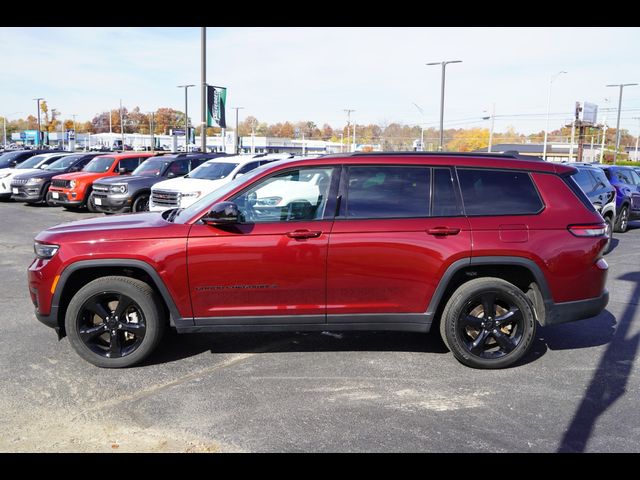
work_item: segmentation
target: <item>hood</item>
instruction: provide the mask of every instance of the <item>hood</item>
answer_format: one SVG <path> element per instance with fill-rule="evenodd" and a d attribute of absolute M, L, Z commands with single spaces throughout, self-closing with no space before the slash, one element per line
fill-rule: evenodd
<path fill-rule="evenodd" d="M 56 175 L 57 179 L 68 180 L 78 180 L 95 178 L 99 178 L 105 176 L 110 176 L 114 174 L 108 171 L 99 173 L 89 172 L 79 172 L 75 172 L 63 174 Z"/>
<path fill-rule="evenodd" d="M 226 179 L 213 180 L 201 179 L 197 179 L 180 177 L 160 182 L 153 186 L 153 190 L 167 190 L 185 193 L 195 191 L 200 191 L 204 194 L 212 191 L 229 181 Z"/>
<path fill-rule="evenodd" d="M 145 183 L 155 180 L 162 180 L 162 177 L 153 175 L 120 175 L 116 176 L 113 176 L 101 179 L 95 183 L 107 185 L 120 184 Z"/>
<path fill-rule="evenodd" d="M 23 173 L 17 174 L 14 178 L 26 179 L 33 178 L 51 178 L 54 176 L 60 175 L 60 172 L 57 172 L 48 170 L 36 169 L 38 170 L 30 171 L 23 171 L 29 173 Z"/>
<path fill-rule="evenodd" d="M 117 215 L 106 217 L 98 217 L 61 224 L 40 232 L 34 239 L 41 242 L 62 243 L 67 243 L 66 240 L 71 238 L 75 241 L 97 243 L 115 240 L 131 240 L 149 238 L 162 238 L 186 236 L 189 227 L 165 221 L 159 212 L 146 212 L 145 213 Z"/>

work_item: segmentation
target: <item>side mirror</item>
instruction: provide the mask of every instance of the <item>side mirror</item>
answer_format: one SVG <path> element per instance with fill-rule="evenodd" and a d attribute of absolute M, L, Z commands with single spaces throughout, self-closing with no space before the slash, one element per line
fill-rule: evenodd
<path fill-rule="evenodd" d="M 168 178 L 172 178 L 176 176 L 177 175 L 173 172 L 168 172 L 167 175 Z"/>
<path fill-rule="evenodd" d="M 127 168 L 123 167 L 120 167 L 118 170 L 118 172 L 120 175 L 127 174 L 128 172 Z"/>
<path fill-rule="evenodd" d="M 221 202 L 214 205 L 206 216 L 201 219 L 208 225 L 230 225 L 239 223 L 240 211 L 237 205 L 232 202 Z"/>

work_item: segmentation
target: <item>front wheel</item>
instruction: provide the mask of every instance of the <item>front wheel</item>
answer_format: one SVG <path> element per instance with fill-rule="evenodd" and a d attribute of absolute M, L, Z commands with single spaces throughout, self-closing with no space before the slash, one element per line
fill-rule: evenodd
<path fill-rule="evenodd" d="M 159 299 L 152 288 L 144 282 L 128 277 L 116 276 L 100 277 L 90 282 L 79 290 L 69 302 L 65 318 L 65 329 L 74 350 L 85 360 L 99 367 L 116 368 L 133 366 L 146 358 L 155 348 L 161 339 L 165 324 Z"/>
<path fill-rule="evenodd" d="M 513 284 L 498 278 L 486 277 L 468 281 L 459 287 L 451 296 L 444 309 L 440 326 L 442 338 L 458 361 L 473 368 L 493 369 L 509 367 L 523 357 L 529 350 L 535 337 L 536 321 L 533 310 L 525 294 Z"/>
<path fill-rule="evenodd" d="M 132 205 L 132 212 L 142 212 L 149 211 L 149 194 L 140 194 L 135 200 Z"/>

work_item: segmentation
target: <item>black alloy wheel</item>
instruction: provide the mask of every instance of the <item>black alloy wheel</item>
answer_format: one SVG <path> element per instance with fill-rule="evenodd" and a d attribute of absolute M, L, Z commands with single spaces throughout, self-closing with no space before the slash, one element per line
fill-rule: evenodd
<path fill-rule="evenodd" d="M 531 304 L 525 294 L 519 288 L 508 282 L 498 278 L 486 277 L 468 281 L 459 287 L 451 296 L 443 312 L 440 326 L 442 338 L 457 359 L 466 365 L 476 368 L 503 368 L 511 365 L 524 356 L 530 348 L 535 336 L 536 320 Z"/>
<path fill-rule="evenodd" d="M 69 302 L 65 317 L 65 331 L 74 350 L 84 359 L 96 366 L 110 368 L 128 367 L 140 362 L 152 352 L 160 341 L 165 328 L 164 312 L 161 301 L 152 288 L 145 282 L 130 277 L 116 276 L 107 276 L 93 280 L 79 290 Z"/>
<path fill-rule="evenodd" d="M 77 320 L 77 328 L 81 339 L 86 346 L 96 354 L 106 358 L 117 358 L 124 357 L 132 353 L 141 345 L 146 333 L 146 324 L 145 317 L 139 305 L 127 295 L 115 292 L 104 292 L 92 296 L 82 305 Z"/>
<path fill-rule="evenodd" d="M 132 206 L 132 212 L 144 212 L 149 211 L 149 194 L 140 194 L 135 200 Z"/>

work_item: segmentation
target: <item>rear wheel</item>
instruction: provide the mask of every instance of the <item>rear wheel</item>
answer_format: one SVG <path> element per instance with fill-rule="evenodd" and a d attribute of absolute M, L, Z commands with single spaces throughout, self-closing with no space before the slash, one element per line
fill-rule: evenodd
<path fill-rule="evenodd" d="M 609 253 L 613 239 L 614 223 L 613 219 L 611 215 L 606 215 L 604 219 L 606 223 L 606 232 L 607 242 L 604 249 L 604 254 Z"/>
<path fill-rule="evenodd" d="M 508 367 L 523 357 L 529 350 L 535 337 L 536 323 L 534 312 L 525 294 L 513 284 L 499 278 L 487 277 L 472 280 L 460 286 L 451 296 L 444 309 L 440 324 L 442 338 L 453 354 L 461 363 L 474 368 L 492 369 Z"/>
<path fill-rule="evenodd" d="M 96 279 L 86 285 L 77 292 L 69 303 L 65 318 L 65 329 L 74 350 L 85 360 L 99 367 L 116 368 L 132 366 L 144 360 L 155 348 L 161 339 L 165 326 L 160 301 L 151 287 L 142 281 L 128 277 L 110 276 Z"/>
<path fill-rule="evenodd" d="M 628 227 L 629 215 L 629 209 L 628 205 L 623 205 L 623 206 L 618 214 L 616 221 L 615 227 L 615 231 L 621 233 L 625 233 Z"/>

